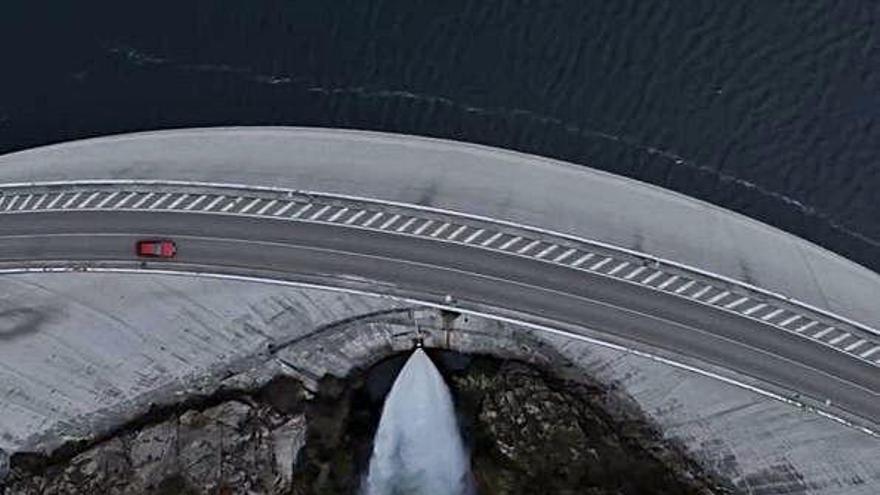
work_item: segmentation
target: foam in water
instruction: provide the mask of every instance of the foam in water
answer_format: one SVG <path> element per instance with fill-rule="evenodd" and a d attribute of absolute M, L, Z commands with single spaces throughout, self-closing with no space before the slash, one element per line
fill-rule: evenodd
<path fill-rule="evenodd" d="M 473 491 L 469 469 L 469 460 L 461 439 L 449 390 L 442 376 L 422 349 L 416 349 L 403 367 L 386 399 L 375 440 L 367 477 L 361 495 L 394 495 L 398 494 L 417 495 L 470 495 Z"/>

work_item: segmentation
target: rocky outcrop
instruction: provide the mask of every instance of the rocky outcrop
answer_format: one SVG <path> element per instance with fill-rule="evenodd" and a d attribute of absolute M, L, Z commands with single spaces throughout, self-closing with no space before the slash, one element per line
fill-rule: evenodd
<path fill-rule="evenodd" d="M 191 409 L 175 414 L 164 420 L 136 428 L 130 428 L 60 463 L 48 462 L 48 466 L 30 466 L 25 462 L 14 468 L 7 494 L 44 495 L 83 493 L 98 493 L 106 495 L 142 493 L 149 494 L 288 493 L 292 486 L 294 462 L 305 441 L 306 425 L 301 409 L 291 405 L 291 388 L 270 384 L 265 394 L 232 399 L 202 410 Z M 282 397 L 278 400 L 261 400 L 275 395 Z"/>

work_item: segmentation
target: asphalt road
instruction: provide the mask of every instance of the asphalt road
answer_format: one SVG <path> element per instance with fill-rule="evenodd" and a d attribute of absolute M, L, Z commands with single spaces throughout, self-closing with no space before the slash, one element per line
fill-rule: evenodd
<path fill-rule="evenodd" d="M 759 379 L 778 387 L 821 401 L 830 399 L 834 406 L 875 426 L 880 418 L 880 370 L 857 359 L 782 330 L 662 292 L 531 259 L 467 246 L 399 235 L 328 225 L 185 213 L 69 212 L 3 215 L 0 224 L 0 264 L 46 263 L 56 261 L 137 262 L 133 255 L 134 240 L 151 235 L 176 238 L 180 252 L 174 262 L 150 262 L 147 266 L 277 277 L 294 280 L 319 280 L 325 283 L 354 286 L 375 292 L 440 301 L 445 294 L 453 294 L 462 307 L 490 309 L 500 314 L 588 335 L 602 334 L 615 341 L 626 341 L 694 359 Z"/>

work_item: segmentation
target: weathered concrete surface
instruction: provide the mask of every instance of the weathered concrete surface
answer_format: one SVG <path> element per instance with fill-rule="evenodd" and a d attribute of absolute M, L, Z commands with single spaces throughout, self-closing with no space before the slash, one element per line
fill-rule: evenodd
<path fill-rule="evenodd" d="M 99 179 L 147 179 L 200 181 L 286 187 L 427 205 L 527 224 L 630 248 L 758 285 L 879 328 L 880 316 L 876 302 L 880 297 L 880 276 L 812 244 L 745 217 L 672 192 L 584 167 L 504 150 L 440 140 L 368 132 L 295 128 L 223 128 L 157 132 L 109 137 L 41 148 L 0 157 L 0 182 Z"/>
<path fill-rule="evenodd" d="M 266 360 L 268 348 L 294 340 L 315 329 L 355 315 L 399 307 L 401 303 L 381 298 L 212 279 L 169 276 L 76 273 L 65 275 L 8 275 L 0 278 L 0 314 L 3 327 L 0 331 L 0 450 L 11 451 L 51 448 L 64 440 L 98 434 L 148 408 L 150 404 L 175 400 L 184 394 L 208 393 L 224 378 Z"/>

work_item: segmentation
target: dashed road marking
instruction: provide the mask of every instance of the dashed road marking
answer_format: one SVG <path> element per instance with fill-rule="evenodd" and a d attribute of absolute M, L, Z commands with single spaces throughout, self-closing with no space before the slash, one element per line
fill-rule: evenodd
<path fill-rule="evenodd" d="M 573 262 L 571 266 L 575 268 L 579 267 L 581 265 L 595 256 L 594 253 L 586 253 L 575 261 L 576 262 Z"/>
<path fill-rule="evenodd" d="M 366 223 L 361 226 L 367 228 L 369 227 L 379 219 L 383 216 L 383 212 L 376 212 Z"/>
<path fill-rule="evenodd" d="M 263 200 L 262 198 L 255 198 L 249 203 L 241 210 L 237 213 L 243 214 L 247 213 L 255 206 Z"/>
<path fill-rule="evenodd" d="M 511 239 L 507 241 L 498 248 L 501 250 L 506 250 L 511 247 L 516 243 L 523 239 L 519 236 L 516 236 Z"/>
<path fill-rule="evenodd" d="M 850 337 L 850 333 L 845 332 L 840 335 L 830 340 L 829 343 L 832 345 L 836 345 Z"/>
<path fill-rule="evenodd" d="M 170 193 L 166 193 L 166 194 L 162 196 L 157 200 L 150 205 L 149 204 L 148 209 L 154 209 L 159 205 L 169 198 L 174 194 Z M 85 200 L 87 201 L 82 204 L 88 203 L 89 200 Z"/>
<path fill-rule="evenodd" d="M 195 208 L 205 200 L 208 198 L 208 195 L 202 195 L 198 197 L 192 202 L 183 209 L 187 211 L 192 210 Z"/>
<path fill-rule="evenodd" d="M 76 192 L 73 196 L 66 201 L 62 206 L 62 208 L 69 208 L 82 194 L 82 192 Z M 17 195 L 16 198 L 17 200 Z"/>
<path fill-rule="evenodd" d="M 496 233 L 480 243 L 483 246 L 489 246 L 503 236 L 503 232 L 498 232 Z"/>
<path fill-rule="evenodd" d="M 865 344 L 868 341 L 865 339 L 859 339 L 859 340 L 847 346 L 843 349 L 847 352 L 853 352 L 859 347 Z"/>
<path fill-rule="evenodd" d="M 825 336 L 834 331 L 836 329 L 833 327 L 829 326 L 813 335 L 814 340 L 815 339 L 820 339 Z"/>
<path fill-rule="evenodd" d="M 218 196 L 214 199 L 202 210 L 207 211 L 208 211 L 212 210 L 215 206 L 225 199 L 225 196 L 221 195 L 219 196 Z"/>
<path fill-rule="evenodd" d="M 448 229 L 451 225 L 451 224 L 447 222 L 442 225 L 435 230 L 435 231 L 430 234 L 430 237 L 434 237 L 435 238 L 439 236 Z"/>
<path fill-rule="evenodd" d="M 693 299 L 697 299 L 698 300 L 707 293 L 713 288 L 711 285 L 707 285 L 691 296 Z"/>
<path fill-rule="evenodd" d="M 561 263 L 566 259 L 567 259 L 575 253 L 576 253 L 578 249 L 572 248 L 557 256 L 553 261 L 557 263 Z"/>
<path fill-rule="evenodd" d="M 668 287 L 668 286 L 672 284 L 679 279 L 679 275 L 674 275 L 662 283 L 657 287 L 658 289 L 662 290 Z"/>
<path fill-rule="evenodd" d="M 859 357 L 866 359 L 875 354 L 879 352 L 880 352 L 880 345 L 878 345 L 866 351 L 859 355 Z"/>
<path fill-rule="evenodd" d="M 659 270 L 658 270 L 644 279 L 643 279 L 641 283 L 647 285 L 648 285 L 653 281 L 665 273 Z"/>
<path fill-rule="evenodd" d="M 625 276 L 624 279 L 629 280 L 631 280 L 642 272 L 647 268 L 643 266 L 640 267 L 638 267 L 634 270 Z"/>
<path fill-rule="evenodd" d="M 469 226 L 463 225 L 450 234 L 450 235 L 447 240 L 454 240 L 458 238 L 468 227 Z"/>
<path fill-rule="evenodd" d="M 809 321 L 809 322 L 796 329 L 795 330 L 796 333 L 801 333 L 811 328 L 817 324 L 819 323 L 816 321 Z"/>
<path fill-rule="evenodd" d="M 707 301 L 707 303 L 711 304 L 715 304 L 717 303 L 729 295 L 730 295 L 730 291 L 724 291 L 714 296 Z"/>
<path fill-rule="evenodd" d="M 594 271 L 596 271 L 608 263 L 612 261 L 612 257 L 607 257 L 600 261 L 589 267 L 589 270 Z"/>
<path fill-rule="evenodd" d="M 485 232 L 485 229 L 478 229 L 478 230 L 470 235 L 463 241 L 465 244 L 469 244 L 475 240 Z"/>
<path fill-rule="evenodd" d="M 695 284 L 697 282 L 694 280 L 689 280 L 688 282 L 684 284 L 674 291 L 674 293 L 678 294 L 682 294 Z"/>
<path fill-rule="evenodd" d="M 536 258 L 541 259 L 550 254 L 557 249 L 558 249 L 558 245 L 552 244 L 535 255 Z"/>
<path fill-rule="evenodd" d="M 292 215 L 291 214 L 290 218 L 298 218 L 309 210 L 313 207 L 313 203 L 307 203 L 304 205 Z"/>
<path fill-rule="evenodd" d="M 173 201 L 168 207 L 168 209 L 174 210 L 175 209 L 184 201 L 191 196 L 188 194 L 183 194 Z M 98 206 L 101 207 L 100 203 Z"/>
<path fill-rule="evenodd" d="M 524 246 L 518 250 L 517 251 L 518 254 L 524 254 L 532 249 L 542 242 L 539 240 L 533 240 L 533 241 Z"/>
<path fill-rule="evenodd" d="M 405 222 L 396 229 L 396 232 L 403 232 L 409 228 L 412 224 L 416 222 L 417 218 L 415 217 L 411 217 Z"/>
<path fill-rule="evenodd" d="M 767 321 L 768 321 L 779 315 L 784 312 L 784 309 L 778 308 L 777 309 L 767 314 L 762 317 L 762 320 Z"/>
<path fill-rule="evenodd" d="M 748 315 L 750 315 L 767 307 L 767 303 L 760 303 L 744 311 L 743 314 Z"/>
<path fill-rule="evenodd" d="M 360 210 L 348 219 L 346 220 L 345 225 L 349 225 L 353 224 L 363 216 L 367 214 L 367 210 Z"/>
<path fill-rule="evenodd" d="M 256 213 L 258 215 L 263 215 L 272 207 L 278 203 L 278 200 L 274 199 L 273 199 L 261 207 Z"/>
<path fill-rule="evenodd" d="M 402 215 L 398 214 L 394 214 L 391 218 L 382 223 L 379 228 L 381 230 L 385 230 L 401 218 Z"/>
<path fill-rule="evenodd" d="M 796 314 L 792 316 L 779 323 L 780 326 L 785 327 L 789 325 L 797 320 L 802 317 L 801 316 Z"/>
<path fill-rule="evenodd" d="M 309 220 L 316 220 L 320 218 L 323 214 L 330 210 L 333 206 L 331 205 L 325 205 L 317 211 L 312 214 L 309 218 Z"/>
<path fill-rule="evenodd" d="M 741 305 L 749 300 L 749 298 L 747 297 L 742 297 L 730 303 L 729 303 L 724 306 L 727 309 L 733 309 Z"/>
<path fill-rule="evenodd" d="M 626 267 L 630 265 L 630 263 L 626 261 L 624 261 L 612 269 L 608 272 L 607 271 L 607 275 L 612 276 L 614 275 Z"/>
<path fill-rule="evenodd" d="M 414 235 L 420 235 L 428 228 L 436 222 L 433 220 L 428 219 L 427 221 L 426 221 L 413 232 Z"/>

